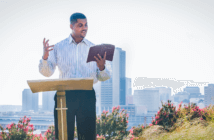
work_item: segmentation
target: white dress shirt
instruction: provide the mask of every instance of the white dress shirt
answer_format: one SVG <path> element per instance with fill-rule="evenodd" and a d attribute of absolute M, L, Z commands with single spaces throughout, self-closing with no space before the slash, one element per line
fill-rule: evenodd
<path fill-rule="evenodd" d="M 96 62 L 93 61 L 91 62 L 86 63 L 88 55 L 89 49 L 92 46 L 94 46 L 94 44 L 84 38 L 81 42 L 77 44 L 73 39 L 71 35 L 69 35 L 69 37 L 61 41 L 54 46 L 52 51 L 49 52 L 49 55 L 47 60 L 41 59 L 39 65 L 39 72 L 43 75 L 47 77 L 50 77 L 54 72 L 56 68 L 57 65 L 60 73 L 59 76 L 60 79 L 75 78 L 82 78 L 93 77 L 94 81 L 93 80 L 93 84 L 97 83 L 99 79 L 99 81 L 105 81 L 111 78 L 110 76 L 110 72 L 112 72 L 111 67 L 111 61 L 106 60 L 105 69 L 101 71 L 99 69 Z"/>

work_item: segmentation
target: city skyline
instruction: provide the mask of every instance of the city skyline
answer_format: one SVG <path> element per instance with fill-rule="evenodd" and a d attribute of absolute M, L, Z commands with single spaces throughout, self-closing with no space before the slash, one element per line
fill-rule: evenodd
<path fill-rule="evenodd" d="M 45 77 L 40 74 L 38 69 L 39 61 L 42 57 L 42 42 L 44 37 L 49 40 L 50 45 L 54 44 L 68 37 L 71 32 L 69 25 L 69 18 L 71 14 L 78 11 L 84 13 L 87 17 L 89 28 L 86 38 L 95 44 L 108 43 L 112 44 L 126 51 L 126 77 L 131 78 L 132 81 L 139 77 L 156 78 L 172 78 L 185 81 L 192 80 L 196 82 L 203 82 L 214 83 L 214 57 L 212 53 L 214 51 L 212 38 L 214 37 L 212 33 L 214 29 L 213 25 L 214 21 L 213 8 L 214 2 L 210 0 L 200 1 L 189 0 L 169 1 L 165 0 L 161 1 L 156 0 L 152 1 L 120 1 L 114 2 L 110 0 L 106 3 L 97 1 L 92 2 L 84 1 L 75 3 L 70 1 L 61 1 L 63 2 L 41 0 L 35 1 L 0 1 L 1 32 L 0 36 L 2 40 L 0 43 L 1 48 L 0 57 L 2 64 L 0 84 L 0 105 L 21 105 L 22 101 L 22 90 L 28 88 L 27 80 L 48 79 L 59 79 L 59 73 L 58 68 L 51 77 Z M 201 93 L 204 94 L 204 86 L 200 88 Z M 136 89 L 132 87 L 132 92 Z M 41 97 L 41 92 L 38 96 Z"/>

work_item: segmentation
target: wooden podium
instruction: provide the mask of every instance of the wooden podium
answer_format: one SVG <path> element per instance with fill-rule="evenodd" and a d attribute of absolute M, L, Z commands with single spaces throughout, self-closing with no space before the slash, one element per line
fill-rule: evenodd
<path fill-rule="evenodd" d="M 66 112 L 67 108 L 66 107 L 66 103 L 65 90 L 92 90 L 93 84 L 93 78 L 89 77 L 91 78 L 79 78 L 61 79 L 56 79 L 38 80 L 27 80 L 27 82 L 33 94 L 34 93 L 35 93 L 47 91 L 57 91 L 57 106 L 56 110 L 58 110 L 58 128 L 59 140 L 68 140 L 67 131 L 67 116 Z"/>

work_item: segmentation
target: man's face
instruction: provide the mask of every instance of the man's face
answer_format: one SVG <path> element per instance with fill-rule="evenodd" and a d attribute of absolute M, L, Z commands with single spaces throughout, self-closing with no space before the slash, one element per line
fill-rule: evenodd
<path fill-rule="evenodd" d="M 87 20 L 88 19 L 77 19 L 77 23 L 75 23 L 73 27 L 73 25 L 70 25 L 70 26 L 72 30 L 72 32 L 74 36 L 84 38 L 86 35 L 88 29 Z"/>

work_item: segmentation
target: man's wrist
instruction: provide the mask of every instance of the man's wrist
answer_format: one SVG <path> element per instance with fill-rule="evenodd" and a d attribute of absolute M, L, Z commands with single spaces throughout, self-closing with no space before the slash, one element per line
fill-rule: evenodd
<path fill-rule="evenodd" d="M 105 69 L 105 65 L 102 69 L 98 69 L 101 71 L 103 71 Z"/>
<path fill-rule="evenodd" d="M 47 60 L 49 58 L 44 58 L 44 56 L 42 56 L 43 61 L 44 60 Z"/>

